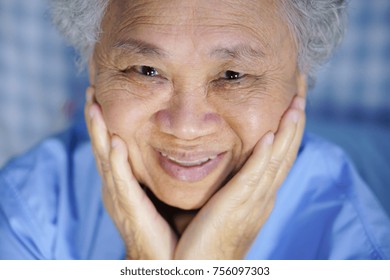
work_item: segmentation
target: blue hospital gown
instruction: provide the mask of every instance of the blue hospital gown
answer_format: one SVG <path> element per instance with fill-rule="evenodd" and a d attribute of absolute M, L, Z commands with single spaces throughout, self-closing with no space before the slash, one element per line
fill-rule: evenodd
<path fill-rule="evenodd" d="M 125 255 L 125 248 L 120 236 L 102 203 L 101 196 L 101 181 L 97 172 L 90 143 L 87 137 L 81 137 L 76 129 L 71 129 L 61 135 L 47 139 L 28 152 L 12 161 L 0 171 L 0 259 L 123 259 Z M 390 259 L 390 220 L 369 188 L 356 172 L 353 166 L 341 149 L 311 134 L 305 134 L 297 159 L 287 178 L 279 190 L 274 209 L 247 254 L 246 259 Z"/>

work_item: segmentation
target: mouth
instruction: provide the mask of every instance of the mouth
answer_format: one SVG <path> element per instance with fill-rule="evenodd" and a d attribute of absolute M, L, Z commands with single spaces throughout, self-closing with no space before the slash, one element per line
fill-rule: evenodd
<path fill-rule="evenodd" d="M 203 179 L 215 170 L 221 161 L 225 157 L 226 152 L 219 153 L 215 152 L 205 152 L 194 154 L 180 155 L 167 152 L 158 151 L 157 153 L 160 165 L 165 172 L 172 177 L 178 180 L 185 182 L 195 182 L 199 181 Z"/>
<path fill-rule="evenodd" d="M 181 160 L 171 156 L 162 152 L 159 153 L 164 157 L 168 158 L 171 161 L 179 165 L 187 167 L 192 167 L 201 165 L 211 160 L 213 160 L 217 158 L 217 155 L 214 155 L 210 156 L 195 160 Z"/>

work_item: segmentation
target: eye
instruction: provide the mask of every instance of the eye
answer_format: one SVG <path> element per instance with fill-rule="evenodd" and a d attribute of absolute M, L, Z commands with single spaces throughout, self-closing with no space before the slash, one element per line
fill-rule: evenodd
<path fill-rule="evenodd" d="M 244 76 L 241 73 L 229 70 L 225 72 L 224 73 L 224 78 L 228 80 L 236 80 L 241 78 Z"/>
<path fill-rule="evenodd" d="M 158 71 L 154 68 L 149 66 L 145 66 L 143 65 L 141 66 L 136 66 L 135 69 L 137 72 L 143 75 L 153 77 L 159 75 Z"/>

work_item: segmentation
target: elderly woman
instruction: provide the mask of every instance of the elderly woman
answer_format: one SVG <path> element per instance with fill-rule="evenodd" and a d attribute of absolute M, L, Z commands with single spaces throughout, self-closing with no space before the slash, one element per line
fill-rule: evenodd
<path fill-rule="evenodd" d="M 12 162 L 0 173 L 0 258 L 67 259 L 256 259 L 377 259 L 390 258 L 390 222 L 373 195 L 338 148 L 312 135 L 304 134 L 306 85 L 313 80 L 313 72 L 339 42 L 343 32 L 344 0 L 311 1 L 307 0 L 189 1 L 132 0 L 68 1 L 52 0 L 54 18 L 61 31 L 81 53 L 83 62 L 89 62 L 90 85 L 86 93 L 85 117 L 91 142 L 84 142 L 72 129 L 60 137 L 49 139 L 24 156 Z"/>

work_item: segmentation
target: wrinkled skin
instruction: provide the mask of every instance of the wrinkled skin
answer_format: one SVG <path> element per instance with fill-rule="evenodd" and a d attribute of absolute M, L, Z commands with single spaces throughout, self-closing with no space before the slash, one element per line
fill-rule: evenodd
<path fill-rule="evenodd" d="M 296 156 L 304 128 L 305 78 L 297 69 L 297 53 L 291 34 L 273 1 L 126 1 L 112 0 L 102 23 L 102 34 L 90 63 L 91 87 L 87 90 L 86 118 L 99 171 L 103 179 L 103 196 L 106 207 L 124 239 L 127 249 L 127 257 L 131 259 L 233 259 L 242 258 L 272 210 L 277 190 L 286 176 Z"/>

